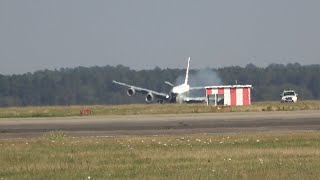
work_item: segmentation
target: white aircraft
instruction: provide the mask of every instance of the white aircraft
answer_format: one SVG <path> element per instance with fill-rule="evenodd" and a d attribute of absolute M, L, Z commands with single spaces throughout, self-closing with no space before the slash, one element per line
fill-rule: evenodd
<path fill-rule="evenodd" d="M 128 87 L 127 93 L 128 97 L 133 95 L 137 92 L 139 93 L 146 94 L 145 99 L 147 103 L 153 102 L 156 97 L 158 99 L 158 103 L 162 103 L 163 101 L 172 102 L 177 102 L 181 103 L 186 101 L 187 102 L 201 102 L 205 101 L 205 98 L 196 98 L 188 97 L 188 94 L 190 90 L 195 90 L 204 89 L 204 87 L 191 87 L 188 83 L 189 75 L 190 57 L 189 57 L 186 71 L 186 75 L 184 83 L 180 85 L 176 86 L 175 86 L 171 83 L 166 81 L 165 83 L 171 86 L 172 86 L 172 90 L 168 93 L 164 93 L 158 92 L 151 90 L 126 84 L 124 83 L 113 80 L 113 83 L 123 86 Z"/>

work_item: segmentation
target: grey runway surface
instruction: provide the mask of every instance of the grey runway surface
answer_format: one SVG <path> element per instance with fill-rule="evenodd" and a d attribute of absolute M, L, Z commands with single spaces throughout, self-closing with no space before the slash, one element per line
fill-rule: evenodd
<path fill-rule="evenodd" d="M 64 131 L 68 136 L 93 137 L 118 136 L 146 136 L 153 135 L 176 134 L 216 133 L 228 133 L 251 132 L 268 132 L 285 131 L 289 132 L 296 131 L 320 131 L 320 111 L 288 111 L 286 112 L 258 112 L 236 113 L 216 113 L 194 114 L 148 115 L 105 116 L 68 117 L 46 118 L 20 118 L 0 119 L 0 138 L 4 139 L 11 138 L 20 138 L 41 136 L 45 133 L 51 131 Z"/>

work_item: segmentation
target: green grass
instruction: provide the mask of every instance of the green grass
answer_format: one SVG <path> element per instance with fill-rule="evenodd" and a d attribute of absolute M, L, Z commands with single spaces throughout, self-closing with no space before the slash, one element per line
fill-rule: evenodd
<path fill-rule="evenodd" d="M 320 175 L 320 133 L 260 133 L 217 135 L 190 135 L 147 137 L 87 138 L 74 138 L 68 137 L 53 139 L 49 137 L 61 137 L 61 132 L 51 132 L 51 135 L 36 139 L 4 140 L 0 140 L 0 178 L 7 179 L 90 179 L 125 179 L 318 179 Z"/>
<path fill-rule="evenodd" d="M 320 101 L 300 101 L 297 103 L 288 103 L 284 104 L 279 102 L 260 102 L 247 106 L 229 107 L 225 108 L 221 106 L 215 107 L 211 105 L 206 107 L 206 104 L 148 104 L 122 105 L 111 105 L 73 106 L 53 106 L 31 107 L 20 107 L 0 108 L 0 118 L 12 118 L 19 117 L 23 118 L 28 117 L 57 117 L 80 116 L 80 111 L 84 108 L 88 108 L 92 112 L 89 116 L 121 115 L 155 114 L 169 114 L 192 113 L 232 112 L 241 112 L 264 111 L 283 111 L 306 110 L 320 110 Z"/>
<path fill-rule="evenodd" d="M 60 131 L 51 131 L 49 132 L 44 134 L 43 136 L 45 139 L 52 140 L 63 140 L 65 137 L 66 136 L 64 132 Z"/>

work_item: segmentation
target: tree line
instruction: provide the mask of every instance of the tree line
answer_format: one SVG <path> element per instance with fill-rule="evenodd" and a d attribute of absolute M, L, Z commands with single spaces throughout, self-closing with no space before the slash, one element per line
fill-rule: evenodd
<path fill-rule="evenodd" d="M 24 106 L 63 105 L 77 105 L 110 104 L 139 103 L 144 102 L 144 98 L 138 95 L 135 97 L 128 97 L 126 93 L 126 88 L 118 86 L 112 83 L 112 79 L 134 85 L 151 89 L 161 92 L 169 92 L 171 87 L 165 84 L 164 81 L 176 82 L 179 77 L 184 76 L 186 70 L 182 69 L 162 69 L 158 67 L 151 70 L 134 70 L 119 64 L 118 66 L 90 67 L 64 68 L 57 70 L 45 70 L 17 75 L 0 75 L 0 107 L 17 106 Z M 272 64 L 264 68 L 249 64 L 244 67 L 234 66 L 215 69 L 206 69 L 216 73 L 219 78 L 222 85 L 233 84 L 253 84 L 252 95 L 252 101 L 279 100 L 279 96 L 283 89 L 294 89 L 299 95 L 299 99 L 320 99 L 320 65 L 301 65 L 296 63 L 287 65 L 277 64 Z M 198 70 L 190 70 L 190 76 L 196 74 Z M 216 84 L 204 84 L 207 85 L 218 85 Z"/>

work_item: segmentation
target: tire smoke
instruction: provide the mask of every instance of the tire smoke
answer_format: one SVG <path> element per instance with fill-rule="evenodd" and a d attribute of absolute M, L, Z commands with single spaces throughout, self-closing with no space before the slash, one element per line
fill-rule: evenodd
<path fill-rule="evenodd" d="M 221 84 L 221 80 L 216 71 L 209 69 L 202 69 L 198 70 L 190 71 L 188 85 L 189 83 L 190 87 L 199 87 L 210 86 L 219 85 Z M 200 89 L 202 90 L 191 90 L 189 94 L 190 97 L 204 97 L 205 95 L 205 89 Z M 175 83 L 177 84 L 181 84 L 184 83 L 185 77 L 185 75 L 183 74 L 177 78 Z"/>

